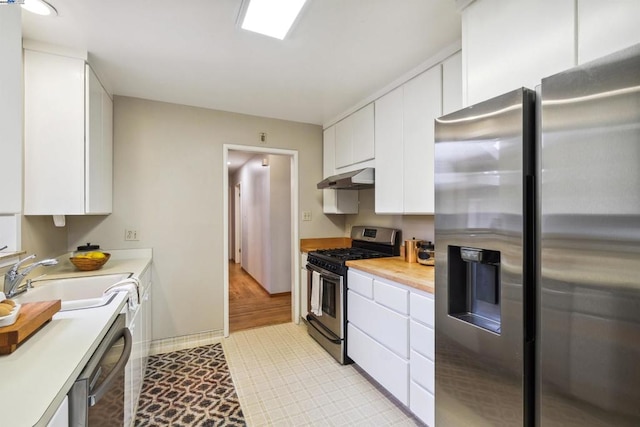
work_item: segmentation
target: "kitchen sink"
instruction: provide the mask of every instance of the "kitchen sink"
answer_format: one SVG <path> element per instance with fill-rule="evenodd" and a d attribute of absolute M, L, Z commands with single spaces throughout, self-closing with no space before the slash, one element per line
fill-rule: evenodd
<path fill-rule="evenodd" d="M 114 298 L 115 294 L 107 295 L 103 295 L 104 290 L 110 286 L 122 280 L 130 277 L 133 273 L 121 273 L 82 277 L 64 278 L 34 281 L 31 288 L 13 299 L 18 303 L 45 301 L 60 299 L 62 303 L 61 311 L 65 311 L 92 308 L 107 305 Z"/>

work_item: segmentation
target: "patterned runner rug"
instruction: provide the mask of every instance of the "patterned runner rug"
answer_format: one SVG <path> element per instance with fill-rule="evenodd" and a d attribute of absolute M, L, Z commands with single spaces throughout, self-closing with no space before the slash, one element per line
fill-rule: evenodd
<path fill-rule="evenodd" d="M 247 426 L 220 343 L 158 355 L 150 356 L 135 421 L 135 426 L 197 426 L 201 427 L 218 426 L 229 426 L 234 427 Z"/>

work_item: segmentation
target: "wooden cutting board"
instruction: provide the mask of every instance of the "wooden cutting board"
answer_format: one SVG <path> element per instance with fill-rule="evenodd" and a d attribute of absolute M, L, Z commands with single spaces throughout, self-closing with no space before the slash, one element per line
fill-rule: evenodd
<path fill-rule="evenodd" d="M 27 303 L 22 304 L 16 321 L 14 324 L 0 328 L 0 354 L 10 354 L 24 341 L 46 323 L 52 319 L 53 315 L 61 309 L 61 300 L 48 301 Z"/>

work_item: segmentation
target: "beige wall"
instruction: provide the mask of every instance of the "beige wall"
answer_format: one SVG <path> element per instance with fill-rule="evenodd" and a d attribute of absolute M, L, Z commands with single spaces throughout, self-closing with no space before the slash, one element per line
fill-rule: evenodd
<path fill-rule="evenodd" d="M 223 331 L 223 273 L 228 261 L 223 259 L 224 239 L 227 230 L 223 229 L 223 144 L 257 145 L 259 131 L 268 133 L 268 147 L 299 150 L 299 211 L 312 210 L 313 221 L 299 223 L 300 238 L 344 235 L 344 217 L 330 218 L 322 214 L 322 194 L 315 186 L 322 176 L 322 130 L 320 126 L 257 117 L 126 97 L 116 96 L 114 100 L 114 190 L 113 213 L 106 217 L 68 217 L 68 249 L 90 241 L 107 248 L 152 248 L 154 257 L 153 284 L 153 306 L 154 340 L 208 331 Z M 124 227 L 133 227 L 139 231 L 139 242 L 124 242 Z"/>
<path fill-rule="evenodd" d="M 67 252 L 67 227 L 55 227 L 53 221 L 53 216 L 22 216 L 22 247 L 28 254 L 37 254 L 37 261 L 45 258 L 57 257 Z M 40 270 L 44 273 L 46 271 Z"/>
<path fill-rule="evenodd" d="M 347 215 L 345 219 L 345 233 L 349 233 L 352 225 L 368 225 L 384 227 L 395 228 L 402 230 L 402 240 L 414 238 L 421 240 L 429 240 L 434 241 L 434 215 L 379 215 L 375 214 L 375 189 L 367 189 L 359 191 L 359 213 L 356 215 Z"/>

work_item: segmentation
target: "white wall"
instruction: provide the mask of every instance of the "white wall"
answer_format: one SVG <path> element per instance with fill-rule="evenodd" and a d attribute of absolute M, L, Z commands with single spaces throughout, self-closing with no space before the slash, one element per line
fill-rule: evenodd
<path fill-rule="evenodd" d="M 242 241 L 241 245 L 242 251 L 241 256 L 243 269 L 248 273 L 269 292 L 270 288 L 270 279 L 268 269 L 269 260 L 266 253 L 268 249 L 270 216 L 269 212 L 270 200 L 269 183 L 270 185 L 269 169 L 262 166 L 262 156 L 258 155 L 249 160 L 240 170 L 238 175 L 241 186 L 242 214 Z"/>
<path fill-rule="evenodd" d="M 268 132 L 270 146 L 299 151 L 299 211 L 313 211 L 313 222 L 300 222 L 299 233 L 301 238 L 343 235 L 344 219 L 334 222 L 322 214 L 322 192 L 315 187 L 322 177 L 322 130 L 320 126 L 250 116 L 133 98 L 116 96 L 114 100 L 114 190 L 113 213 L 106 217 L 68 217 L 68 249 L 89 241 L 98 243 L 104 248 L 154 248 L 153 284 L 154 288 L 153 306 L 154 340 L 208 331 L 223 332 L 223 272 L 228 262 L 223 255 L 225 234 L 229 231 L 223 228 L 223 144 L 258 145 L 258 132 Z M 140 242 L 124 242 L 124 227 L 135 227 L 139 232 Z"/>
<path fill-rule="evenodd" d="M 291 222 L 291 157 L 285 156 L 269 155 L 270 183 L 270 229 L 269 249 L 270 287 L 269 291 L 273 294 L 286 292 L 290 292 L 292 287 L 291 266 Z"/>

